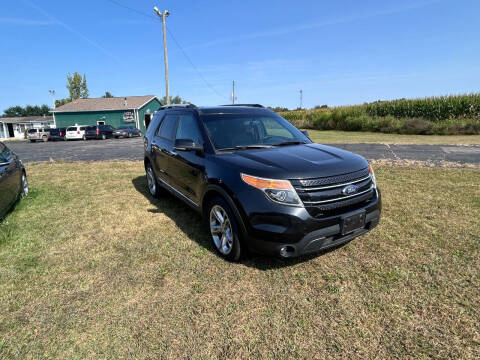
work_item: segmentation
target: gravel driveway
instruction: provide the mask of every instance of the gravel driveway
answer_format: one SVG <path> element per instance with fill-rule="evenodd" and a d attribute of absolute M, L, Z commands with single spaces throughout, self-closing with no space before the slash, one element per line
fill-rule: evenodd
<path fill-rule="evenodd" d="M 79 141 L 37 143 L 21 142 L 8 142 L 8 146 L 17 153 L 24 162 L 31 162 L 55 160 L 72 161 L 132 160 L 143 160 L 143 137 L 139 138 Z M 360 154 L 368 159 L 405 160 L 427 161 L 436 163 L 445 161 L 450 162 L 480 164 L 480 145 L 468 146 L 438 145 L 396 145 L 374 144 L 335 144 L 334 146 Z"/>

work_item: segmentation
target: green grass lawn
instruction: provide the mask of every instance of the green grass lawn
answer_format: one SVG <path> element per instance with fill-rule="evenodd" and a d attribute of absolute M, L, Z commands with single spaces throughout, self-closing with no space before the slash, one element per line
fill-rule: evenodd
<path fill-rule="evenodd" d="M 374 143 L 397 144 L 421 144 L 432 145 L 436 144 L 445 145 L 480 145 L 480 135 L 409 135 L 391 134 L 364 132 L 334 131 L 335 130 L 328 131 L 308 130 L 310 136 L 313 141 L 320 143 Z"/>
<path fill-rule="evenodd" d="M 170 196 L 154 201 L 146 195 L 142 162 L 64 163 L 26 165 L 32 191 L 0 225 L 0 359 L 107 359 L 130 358 L 215 359 L 434 358 L 475 359 L 480 358 L 480 170 L 380 167 L 375 170 L 383 192 L 383 219 L 375 230 L 334 251 L 315 256 L 287 262 L 252 255 L 239 264 L 229 263 L 216 256 L 206 230 L 194 212 Z"/>

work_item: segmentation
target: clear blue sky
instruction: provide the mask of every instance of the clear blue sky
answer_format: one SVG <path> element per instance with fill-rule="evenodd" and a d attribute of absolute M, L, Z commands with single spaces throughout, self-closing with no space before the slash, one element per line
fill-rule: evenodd
<path fill-rule="evenodd" d="M 171 92 L 199 105 L 228 103 L 232 80 L 236 80 L 237 102 L 253 103 L 294 108 L 299 105 L 299 88 L 304 91 L 304 106 L 352 104 L 384 99 L 476 92 L 480 86 L 480 0 L 406 0 L 266 1 L 166 0 L 114 0 L 150 15 L 154 15 L 152 8 L 169 9 L 172 15 L 166 20 L 170 30 L 206 80 L 216 91 L 211 90 L 191 66 L 172 38 L 168 37 Z M 69 95 L 65 87 L 67 73 L 76 71 L 86 74 L 91 97 L 99 97 L 107 90 L 117 96 L 154 94 L 160 97 L 165 94 L 161 23 L 157 20 L 118 6 L 107 0 L 62 1 L 52 0 L 19 0 L 0 2 L 0 34 L 1 63 L 0 111 L 12 105 L 52 103 L 47 89 L 56 89 L 58 99 Z"/>

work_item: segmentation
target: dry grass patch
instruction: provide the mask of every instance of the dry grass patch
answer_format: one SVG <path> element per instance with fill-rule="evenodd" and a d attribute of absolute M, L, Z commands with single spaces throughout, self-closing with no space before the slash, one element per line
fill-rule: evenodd
<path fill-rule="evenodd" d="M 395 144 L 439 145 L 480 145 L 480 135 L 414 135 L 392 134 L 369 132 L 341 131 L 331 130 L 326 131 L 312 130 L 308 130 L 311 139 L 315 142 L 327 144 L 358 143 L 372 143 Z"/>
<path fill-rule="evenodd" d="M 480 171 L 468 169 L 439 169 L 380 166 L 375 170 L 385 198 L 382 223 L 372 232 L 336 250 L 314 257 L 287 262 L 253 256 L 238 264 L 228 263 L 216 256 L 206 231 L 197 215 L 177 200 L 167 196 L 160 200 L 152 200 L 146 195 L 142 162 L 105 162 L 101 163 L 64 163 L 29 165 L 27 169 L 32 189 L 31 196 L 21 202 L 0 226 L 0 358 L 38 359 L 137 358 L 243 359 L 248 358 L 282 359 L 293 358 L 478 358 L 480 354 L 480 285 L 478 279 L 480 267 Z"/>

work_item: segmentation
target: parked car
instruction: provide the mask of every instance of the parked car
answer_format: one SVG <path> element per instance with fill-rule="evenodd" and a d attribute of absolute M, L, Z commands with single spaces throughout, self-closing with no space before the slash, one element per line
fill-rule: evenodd
<path fill-rule="evenodd" d="M 85 130 L 85 138 L 88 139 L 100 139 L 104 140 L 108 138 L 112 138 L 115 129 L 111 126 L 109 125 L 97 125 L 93 126 L 87 126 Z"/>
<path fill-rule="evenodd" d="M 22 163 L 15 153 L 10 150 L 6 145 L 0 142 L 0 218 L 1 220 L 21 195 L 28 196 L 29 189 L 25 170 Z"/>
<path fill-rule="evenodd" d="M 41 141 L 46 142 L 50 139 L 50 132 L 49 134 L 50 129 L 48 128 L 30 128 L 32 129 L 27 130 L 27 139 L 31 142 Z"/>
<path fill-rule="evenodd" d="M 66 140 L 66 128 L 53 128 L 49 130 L 49 134 L 50 134 L 49 140 L 53 141 L 62 140 Z"/>
<path fill-rule="evenodd" d="M 78 139 L 86 140 L 85 134 L 85 130 L 87 126 L 83 125 L 79 125 L 81 126 L 72 126 L 67 128 L 66 131 L 66 135 L 65 139 L 68 140 L 80 140 Z"/>
<path fill-rule="evenodd" d="M 138 129 L 136 127 L 130 126 L 119 126 L 121 127 L 117 127 L 113 134 L 115 138 L 124 137 L 128 137 L 130 138 L 134 136 L 141 136 L 142 132 Z"/>
<path fill-rule="evenodd" d="M 157 198 L 166 189 L 204 216 L 208 224 L 214 246 L 222 257 L 236 261 L 248 249 L 260 253 L 287 258 L 316 252 L 345 243 L 373 229 L 379 222 L 381 210 L 381 197 L 372 166 L 361 156 L 333 147 L 313 143 L 308 136 L 274 112 L 259 105 L 244 106 L 197 107 L 193 105 L 164 107 L 156 113 L 146 133 L 144 142 L 145 150 L 144 162 L 149 193 Z"/>

